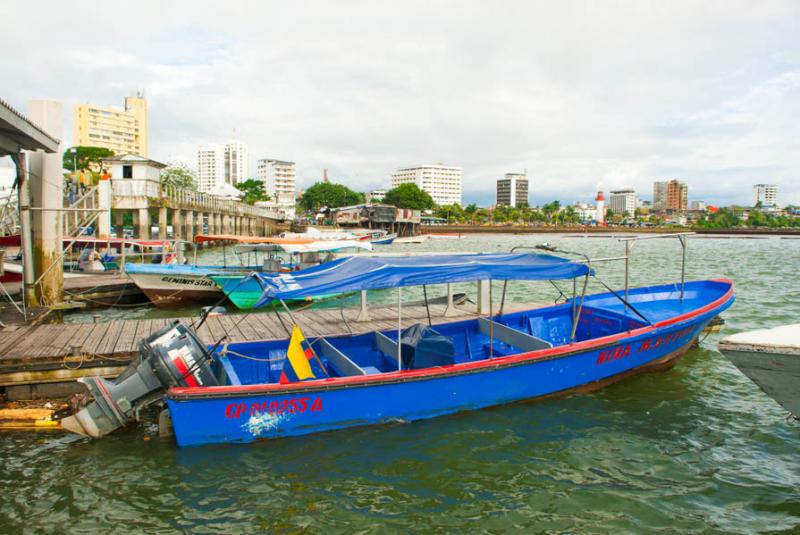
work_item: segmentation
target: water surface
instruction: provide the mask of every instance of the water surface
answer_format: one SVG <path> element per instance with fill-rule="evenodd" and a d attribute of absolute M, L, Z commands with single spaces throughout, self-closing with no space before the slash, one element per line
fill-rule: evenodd
<path fill-rule="evenodd" d="M 0 434 L 0 487 L 0 531 L 165 532 L 173 531 L 258 533 L 266 530 L 360 532 L 409 531 L 698 532 L 800 531 L 800 424 L 787 420 L 785 412 L 735 369 L 716 349 L 717 336 L 711 335 L 669 371 L 630 379 L 593 394 L 511 405 L 415 423 L 364 428 L 244 445 L 179 449 L 171 442 L 158 439 L 154 427 L 135 427 L 98 442 L 51 432 Z M 725 315 L 724 333 L 800 321 L 800 289 L 795 272 L 800 262 L 800 240 L 691 238 L 686 279 L 729 277 L 736 281 L 736 303 Z M 611 237 L 476 235 L 463 240 L 390 247 L 385 250 L 507 251 L 514 245 L 548 242 L 597 257 L 620 255 L 623 247 Z M 634 246 L 630 281 L 635 285 L 677 281 L 680 273 L 680 248 L 675 240 L 649 240 Z M 558 294 L 546 283 L 510 283 L 507 298 L 510 302 L 551 301 Z M 623 281 L 621 265 L 602 265 L 597 275 L 617 288 Z M 149 309 L 103 313 L 103 318 L 155 314 Z M 394 303 L 394 291 L 380 293 L 372 302 Z M 405 300 L 419 295 L 403 291 Z M 560 285 L 569 294 L 572 285 Z"/>

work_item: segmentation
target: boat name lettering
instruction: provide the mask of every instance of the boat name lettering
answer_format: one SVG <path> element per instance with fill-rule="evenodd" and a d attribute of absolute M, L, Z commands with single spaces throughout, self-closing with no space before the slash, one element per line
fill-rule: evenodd
<path fill-rule="evenodd" d="M 318 396 L 314 398 L 308 397 L 304 397 L 262 402 L 254 402 L 248 405 L 247 403 L 232 403 L 227 405 L 225 411 L 225 417 L 229 419 L 237 419 L 247 415 L 251 416 L 265 413 L 272 414 L 314 412 L 318 412 L 322 410 L 322 399 Z"/>
<path fill-rule="evenodd" d="M 204 278 L 186 278 L 171 276 L 165 276 L 161 278 L 162 282 L 187 285 L 204 286 L 212 286 L 215 284 L 211 280 Z"/>
<path fill-rule="evenodd" d="M 636 352 L 637 354 L 649 351 L 674 342 L 687 336 L 693 331 L 693 327 L 687 327 L 685 328 L 668 334 L 647 339 L 641 342 Z M 605 350 L 601 351 L 595 365 L 603 364 L 615 360 L 621 359 L 630 355 L 631 351 L 630 344 L 622 346 L 618 346 Z"/>
<path fill-rule="evenodd" d="M 630 345 L 628 344 L 624 346 L 619 346 L 606 350 L 601 351 L 599 356 L 595 364 L 598 365 L 612 360 L 616 360 L 627 357 L 630 353 Z"/>
<path fill-rule="evenodd" d="M 686 328 L 661 336 L 651 338 L 644 340 L 638 348 L 637 353 L 645 352 L 673 342 L 684 337 L 693 331 L 693 327 L 686 327 Z"/>

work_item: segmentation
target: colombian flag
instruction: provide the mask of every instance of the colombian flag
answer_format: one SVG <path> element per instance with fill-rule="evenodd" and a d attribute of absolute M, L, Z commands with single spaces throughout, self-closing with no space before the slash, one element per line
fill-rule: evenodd
<path fill-rule="evenodd" d="M 281 384 L 286 384 L 307 379 L 312 379 L 316 378 L 310 362 L 314 355 L 308 343 L 297 325 L 294 325 L 287 353 L 287 357 L 284 364 L 279 380 Z"/>

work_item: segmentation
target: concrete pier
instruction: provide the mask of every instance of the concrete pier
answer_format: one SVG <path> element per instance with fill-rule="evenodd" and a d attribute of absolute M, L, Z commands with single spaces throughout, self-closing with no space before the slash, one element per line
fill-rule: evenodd
<path fill-rule="evenodd" d="M 109 223 L 113 220 L 118 229 L 127 217 L 132 217 L 135 236 L 140 239 L 153 239 L 151 228 L 158 227 L 158 239 L 167 239 L 168 227 L 172 226 L 172 237 L 191 241 L 196 234 L 202 234 L 207 220 L 207 233 L 267 236 L 273 235 L 279 222 L 278 215 L 270 209 L 248 205 L 236 200 L 221 198 L 199 192 L 160 184 L 160 172 L 166 165 L 138 156 L 129 155 L 118 158 L 108 158 L 102 162 L 111 172 L 110 188 L 111 192 L 110 206 L 106 197 L 102 198 L 101 210 L 110 209 L 110 213 L 100 215 Z M 116 234 L 121 237 L 119 229 Z"/>

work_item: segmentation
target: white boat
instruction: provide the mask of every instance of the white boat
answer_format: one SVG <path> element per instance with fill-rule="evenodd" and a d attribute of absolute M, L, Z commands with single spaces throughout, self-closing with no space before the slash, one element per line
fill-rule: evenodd
<path fill-rule="evenodd" d="M 463 234 L 457 233 L 430 233 L 426 235 L 431 239 L 463 239 L 467 237 Z"/>
<path fill-rule="evenodd" d="M 282 232 L 279 237 L 285 239 L 295 239 L 319 241 L 338 240 L 365 240 L 366 238 L 362 235 L 350 231 L 336 230 L 324 231 L 311 227 L 302 233 L 292 232 Z"/>
<path fill-rule="evenodd" d="M 306 239 L 262 238 L 227 235 L 200 235 L 195 238 L 196 243 L 213 242 L 237 242 L 235 249 L 237 258 L 236 263 L 219 265 L 142 264 L 125 264 L 125 272 L 156 307 L 173 306 L 194 302 L 199 303 L 218 301 L 224 294 L 210 276 L 226 276 L 238 279 L 255 271 L 271 273 L 278 273 L 313 266 L 333 258 L 333 253 L 350 248 L 371 250 L 371 243 L 351 240 L 329 240 L 317 241 Z M 280 258 L 274 253 L 285 252 L 285 258 Z"/>
<path fill-rule="evenodd" d="M 740 333 L 723 338 L 719 343 L 719 349 L 740 371 L 755 383 L 768 395 L 796 417 L 800 419 L 800 324 L 792 324 L 774 328 L 749 331 Z"/>

